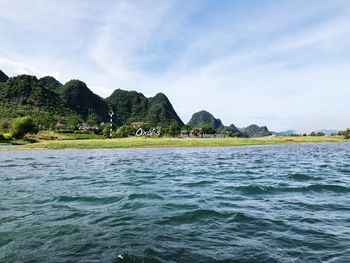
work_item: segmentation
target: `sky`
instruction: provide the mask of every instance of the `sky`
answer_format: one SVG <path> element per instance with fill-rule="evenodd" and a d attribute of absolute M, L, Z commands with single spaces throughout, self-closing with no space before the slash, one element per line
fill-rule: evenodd
<path fill-rule="evenodd" d="M 85 82 L 92 91 L 106 98 L 116 89 L 135 90 L 152 97 L 159 92 L 166 94 L 180 117 L 186 124 L 193 113 L 206 109 L 226 125 L 234 124 L 240 128 L 252 124 L 265 125 L 272 131 L 294 130 L 305 132 L 322 129 L 343 129 L 350 126 L 350 0 L 332 0 L 289 0 L 259 1 L 241 0 L 116 0 L 112 1 L 66 0 L 0 0 L 0 69 L 10 76 L 21 74 L 31 74 L 39 77 L 50 75 L 64 83 L 72 79 L 79 79 Z"/>

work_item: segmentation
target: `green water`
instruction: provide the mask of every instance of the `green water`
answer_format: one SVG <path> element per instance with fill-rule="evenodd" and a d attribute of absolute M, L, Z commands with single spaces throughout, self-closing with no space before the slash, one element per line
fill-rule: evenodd
<path fill-rule="evenodd" d="M 0 262 L 345 262 L 350 262 L 350 143 L 321 143 L 266 146 L 210 148 L 127 149 L 40 151 L 0 151 Z"/>

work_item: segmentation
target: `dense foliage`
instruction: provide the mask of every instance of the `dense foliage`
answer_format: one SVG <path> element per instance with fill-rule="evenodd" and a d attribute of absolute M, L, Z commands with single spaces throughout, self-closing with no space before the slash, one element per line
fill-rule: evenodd
<path fill-rule="evenodd" d="M 17 118 L 12 121 L 11 130 L 11 135 L 13 138 L 18 139 L 22 138 L 28 133 L 36 133 L 38 132 L 38 128 L 34 123 L 33 119 L 31 117 L 27 116 L 23 117 L 21 117 Z"/>
<path fill-rule="evenodd" d="M 39 83 L 44 87 L 49 90 L 53 91 L 57 93 L 59 93 L 61 88 L 63 85 L 58 81 L 54 78 L 50 76 L 46 76 L 44 77 L 39 79 Z"/>
<path fill-rule="evenodd" d="M 118 129 L 114 135 L 114 137 L 121 138 L 135 135 L 136 130 L 137 130 L 136 128 L 129 125 L 124 125 L 122 126 Z"/>
<path fill-rule="evenodd" d="M 350 129 L 345 129 L 347 130 L 341 131 L 340 130 L 339 135 L 341 135 L 345 137 L 346 139 L 350 139 Z"/>
<path fill-rule="evenodd" d="M 21 75 L 9 79 L 5 82 L 0 84 L 0 119 L 3 121 L 9 121 L 13 118 L 27 115 L 32 117 L 36 123 L 46 128 L 55 123 L 61 118 L 71 112 L 66 106 L 65 104 L 58 94 L 47 89 L 42 86 L 36 77 L 27 75 Z"/>
<path fill-rule="evenodd" d="M 116 114 L 115 119 L 117 126 L 133 122 L 146 122 L 153 126 L 160 126 L 165 127 L 169 125 L 173 122 L 176 122 L 177 124 L 182 126 L 183 124 L 181 120 L 176 113 L 167 97 L 163 94 L 160 93 L 155 96 L 150 98 L 146 98 L 143 94 L 135 91 L 127 91 L 118 89 L 113 92 L 111 96 L 106 99 L 109 104 L 113 109 Z"/>
<path fill-rule="evenodd" d="M 206 111 L 203 110 L 193 114 L 190 120 L 187 125 L 193 128 L 211 128 L 215 130 L 217 130 L 224 127 L 220 119 L 216 119 L 213 115 Z"/>
<path fill-rule="evenodd" d="M 84 120 L 88 119 L 89 115 L 94 114 L 97 122 L 108 121 L 108 106 L 104 99 L 97 95 L 92 92 L 87 86 L 84 82 L 77 80 L 71 80 L 64 85 L 60 89 L 60 94 L 66 105 L 72 110 L 79 114 Z"/>
<path fill-rule="evenodd" d="M 81 129 L 108 134 L 108 128 L 100 123 L 109 123 L 109 110 L 113 108 L 114 114 L 113 119 L 115 136 L 124 137 L 135 133 L 134 122 L 142 123 L 149 130 L 156 128 L 163 135 L 174 136 L 183 135 L 187 136 L 191 134 L 199 137 L 204 134 L 229 137 L 255 137 L 266 136 L 271 134 L 265 126 L 252 125 L 240 130 L 233 124 L 225 128 L 220 119 L 216 119 L 213 115 L 206 111 L 201 111 L 194 114 L 186 127 L 175 111 L 168 98 L 164 94 L 159 93 L 153 97 L 147 98 L 140 92 L 117 89 L 105 100 L 91 91 L 84 82 L 77 80 L 71 80 L 63 85 L 53 77 L 48 76 L 38 79 L 34 76 L 21 75 L 9 78 L 0 70 L 0 130 L 6 133 L 13 118 L 25 116 L 30 116 L 39 129 L 64 129 L 74 131 Z"/>
<path fill-rule="evenodd" d="M 325 134 L 321 132 L 316 132 L 314 131 L 310 133 L 309 136 L 325 136 Z"/>
<path fill-rule="evenodd" d="M 262 126 L 260 127 L 257 125 L 253 124 L 245 128 L 242 128 L 241 131 L 242 132 L 244 137 L 250 137 L 248 138 L 257 137 L 262 137 L 271 135 L 271 133 L 266 126 Z"/>

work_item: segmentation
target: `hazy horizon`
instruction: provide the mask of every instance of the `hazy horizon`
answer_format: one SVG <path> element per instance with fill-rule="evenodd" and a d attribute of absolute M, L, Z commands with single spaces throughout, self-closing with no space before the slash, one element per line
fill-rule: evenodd
<path fill-rule="evenodd" d="M 50 75 L 64 83 L 71 79 L 79 79 L 85 82 L 92 91 L 103 97 L 109 96 L 116 89 L 135 90 L 149 97 L 161 92 L 167 95 L 181 119 L 187 123 L 193 113 L 205 109 L 227 125 L 234 124 L 240 128 L 251 124 L 264 125 L 273 131 L 295 130 L 305 132 L 323 129 L 341 130 L 349 127 L 350 120 L 348 99 L 350 95 L 349 79 L 350 65 L 350 52 L 348 48 L 350 41 L 350 1 L 344 1 L 282 1 L 174 1 L 105 1 L 97 3 L 92 1 L 20 1 L 0 0 L 2 11 L 0 15 L 0 32 L 2 39 L 0 50 L 0 68 L 6 75 L 31 74 L 39 77 Z"/>

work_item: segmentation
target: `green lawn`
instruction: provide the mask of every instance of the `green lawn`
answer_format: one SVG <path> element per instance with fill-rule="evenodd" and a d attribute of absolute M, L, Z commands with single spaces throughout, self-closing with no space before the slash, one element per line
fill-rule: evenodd
<path fill-rule="evenodd" d="M 36 148 L 47 149 L 67 149 L 71 148 L 76 149 L 114 148 L 154 147 L 196 147 L 219 146 L 233 146 L 256 145 L 281 144 L 286 143 L 317 142 L 340 142 L 346 140 L 340 136 L 328 136 L 312 137 L 308 136 L 292 137 L 273 137 L 251 138 L 168 138 L 164 137 L 158 138 L 151 138 L 137 137 L 114 139 L 96 139 L 74 140 L 59 140 L 43 141 L 36 143 L 23 146 L 22 149 L 32 149 Z"/>

